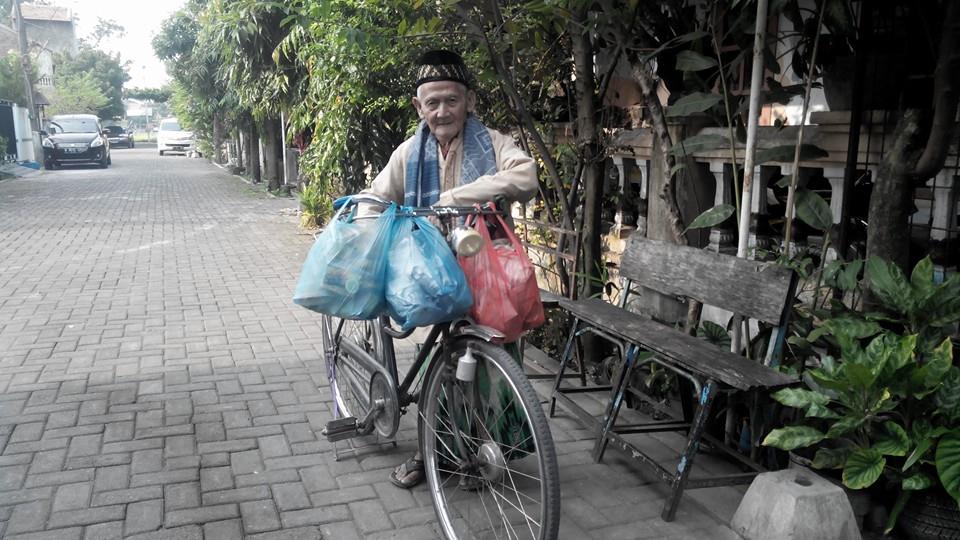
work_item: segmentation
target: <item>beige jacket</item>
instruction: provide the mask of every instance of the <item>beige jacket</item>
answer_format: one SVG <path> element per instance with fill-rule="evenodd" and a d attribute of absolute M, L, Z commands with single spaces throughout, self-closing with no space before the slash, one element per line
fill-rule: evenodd
<path fill-rule="evenodd" d="M 512 138 L 487 127 L 495 152 L 497 172 L 492 175 L 481 176 L 472 183 L 461 185 L 462 136 L 453 140 L 445 158 L 438 150 L 441 184 L 441 196 L 436 204 L 440 206 L 463 206 L 490 201 L 496 196 L 502 196 L 512 202 L 526 202 L 536 194 L 538 186 L 535 161 L 517 147 Z M 378 174 L 370 188 L 366 192 L 402 204 L 404 199 L 404 181 L 407 158 L 413 141 L 412 137 L 402 143 L 393 153 L 386 167 Z"/>

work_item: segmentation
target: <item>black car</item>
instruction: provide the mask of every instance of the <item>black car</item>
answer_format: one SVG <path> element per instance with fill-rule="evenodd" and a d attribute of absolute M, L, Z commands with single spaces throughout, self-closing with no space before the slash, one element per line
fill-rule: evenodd
<path fill-rule="evenodd" d="M 109 140 L 97 117 L 89 114 L 54 115 L 46 123 L 46 129 L 41 132 L 45 168 L 52 169 L 64 164 L 85 163 L 93 163 L 105 168 L 111 164 Z"/>
<path fill-rule="evenodd" d="M 103 128 L 107 135 L 111 148 L 117 147 L 121 145 L 127 148 L 134 148 L 133 134 L 125 130 L 119 126 L 111 125 Z"/>

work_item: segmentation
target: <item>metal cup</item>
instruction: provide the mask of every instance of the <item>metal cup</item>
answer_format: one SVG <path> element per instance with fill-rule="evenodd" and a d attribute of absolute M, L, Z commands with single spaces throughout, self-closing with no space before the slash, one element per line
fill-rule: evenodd
<path fill-rule="evenodd" d="M 451 242 L 454 250 L 458 255 L 468 257 L 475 255 L 481 249 L 483 241 L 481 236 L 475 229 L 459 226 L 453 230 Z"/>

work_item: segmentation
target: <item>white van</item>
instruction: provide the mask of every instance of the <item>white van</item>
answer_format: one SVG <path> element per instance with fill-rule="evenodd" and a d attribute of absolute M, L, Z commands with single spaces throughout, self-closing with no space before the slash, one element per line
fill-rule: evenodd
<path fill-rule="evenodd" d="M 181 126 L 177 118 L 172 117 L 161 120 L 157 133 L 157 144 L 159 156 L 163 156 L 165 152 L 181 152 L 185 154 L 194 152 L 195 146 L 195 140 L 193 132 L 184 130 Z"/>

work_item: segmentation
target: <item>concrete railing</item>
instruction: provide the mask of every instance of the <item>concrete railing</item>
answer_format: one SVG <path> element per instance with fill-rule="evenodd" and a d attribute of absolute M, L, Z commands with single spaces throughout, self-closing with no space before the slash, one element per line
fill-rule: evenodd
<path fill-rule="evenodd" d="M 799 186 L 817 190 L 829 203 L 835 231 L 841 222 L 844 203 L 853 197 L 854 217 L 866 217 L 866 197 L 860 198 L 863 185 L 877 177 L 884 151 L 892 145 L 893 114 L 876 111 L 865 115 L 857 161 L 858 174 L 852 191 L 844 188 L 844 169 L 847 157 L 848 129 L 848 112 L 813 113 L 811 120 L 816 124 L 805 127 L 803 143 L 815 145 L 828 153 L 825 157 L 801 161 L 794 172 L 792 162 L 767 162 L 756 167 L 750 201 L 751 215 L 750 236 L 751 256 L 762 256 L 765 250 L 775 249 L 784 241 L 779 233 L 785 209 L 782 195 L 786 189 L 774 186 L 779 179 L 797 174 Z M 660 165 L 652 159 L 654 143 L 650 129 L 636 129 L 611 133 L 611 142 L 614 149 L 610 158 L 610 175 L 621 193 L 629 191 L 639 197 L 637 221 L 624 219 L 624 208 L 618 208 L 610 248 L 617 252 L 617 240 L 633 233 L 656 236 L 656 230 L 663 230 L 662 219 L 655 210 L 661 180 Z M 912 236 L 917 240 L 928 244 L 937 263 L 937 245 L 943 245 L 941 252 L 955 250 L 960 243 L 960 229 L 957 218 L 960 195 L 960 158 L 955 147 L 950 152 L 945 168 L 923 188 L 916 190 L 915 203 L 917 209 L 911 218 Z M 713 193 L 713 205 L 701 200 L 700 208 L 733 203 L 734 177 L 730 151 L 726 149 L 692 153 L 692 164 L 699 182 L 713 182 L 713 186 L 700 185 L 702 193 Z M 798 127 L 761 127 L 758 136 L 760 148 L 795 145 Z M 736 235 L 734 217 L 710 231 L 708 248 L 716 251 L 736 252 Z M 726 128 L 705 128 L 695 133 L 687 132 L 685 137 L 697 134 L 714 134 L 727 137 Z M 818 245 L 822 239 L 817 233 L 796 240 L 801 249 L 805 244 Z M 956 266 L 956 255 L 940 255 L 942 271 Z M 566 127 L 554 131 L 554 142 L 560 142 L 571 135 Z M 742 168 L 743 147 L 737 146 L 737 168 Z M 833 258 L 837 255 L 831 250 L 828 256 Z M 774 197 L 774 190 L 782 196 Z"/>

